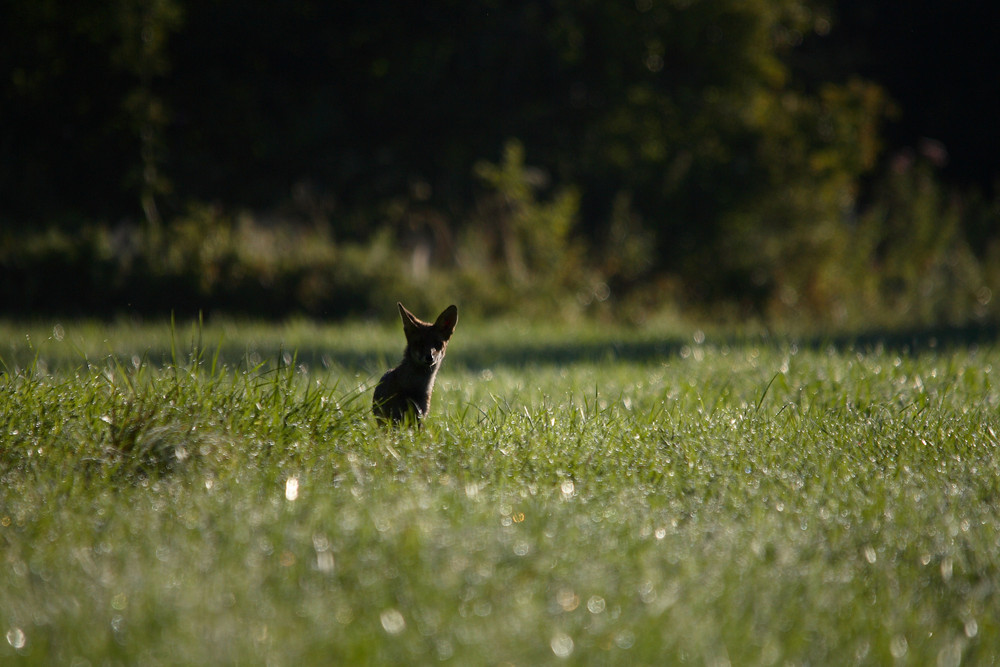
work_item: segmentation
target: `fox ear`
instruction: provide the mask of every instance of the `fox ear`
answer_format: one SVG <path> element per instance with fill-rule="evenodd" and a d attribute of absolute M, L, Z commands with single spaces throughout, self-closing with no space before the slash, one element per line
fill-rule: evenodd
<path fill-rule="evenodd" d="M 440 314 L 433 325 L 441 332 L 445 339 L 449 339 L 454 331 L 458 317 L 456 305 L 451 305 Z"/>
<path fill-rule="evenodd" d="M 410 312 L 403 306 L 401 302 L 397 302 L 397 304 L 403 324 L 404 332 L 410 332 L 415 330 L 419 327 L 420 321 Z"/>

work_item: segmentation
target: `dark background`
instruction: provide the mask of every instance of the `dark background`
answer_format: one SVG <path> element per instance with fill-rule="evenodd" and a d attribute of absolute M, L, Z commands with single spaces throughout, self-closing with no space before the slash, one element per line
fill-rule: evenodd
<path fill-rule="evenodd" d="M 551 244 L 580 243 L 584 263 L 623 296 L 649 284 L 682 285 L 672 293 L 686 302 L 735 302 L 746 312 L 762 313 L 784 296 L 812 294 L 814 312 L 829 312 L 843 287 L 795 262 L 844 261 L 823 236 L 857 244 L 863 271 L 889 271 L 879 293 L 916 289 L 910 270 L 893 266 L 897 256 L 921 254 L 897 240 L 937 218 L 945 230 L 923 261 L 942 266 L 971 251 L 970 277 L 953 279 L 966 292 L 993 283 L 987 265 L 997 244 L 998 48 L 999 5 L 966 0 L 945 3 L 892 1 L 655 2 L 391 2 L 123 0 L 105 3 L 7 0 L 0 13 L 0 228 L 7 240 L 0 275 L 6 286 L 35 281 L 34 297 L 8 301 L 8 310 L 32 311 L 58 299 L 38 272 L 60 263 L 60 257 L 17 250 L 26 238 L 56 229 L 72 241 L 81 229 L 137 230 L 162 251 L 176 227 L 199 211 L 213 225 L 251 214 L 259 224 L 319 228 L 331 243 L 369 244 L 385 229 L 398 250 L 412 250 L 413 238 L 433 237 L 433 264 L 447 269 L 461 263 L 452 250 L 469 230 L 492 225 L 501 231 L 493 259 L 511 261 L 514 221 L 484 214 L 496 197 L 530 208 L 568 189 L 579 197 L 571 235 L 551 236 Z M 500 164 L 511 141 L 524 148 L 520 176 L 539 199 L 530 201 L 483 177 L 482 164 Z M 100 256 L 95 281 L 130 282 L 133 273 L 166 294 L 178 285 L 158 286 L 155 257 L 122 267 Z M 202 291 L 186 301 L 225 309 L 239 285 L 213 295 Z M 609 241 L 627 234 L 650 250 L 638 263 Z M 316 312 L 333 316 L 351 308 L 327 303 Z M 135 300 L 123 292 L 107 302 L 107 310 Z M 152 310 L 173 305 L 158 297 Z M 95 258 L 75 256 L 76 267 Z M 288 309 L 317 310 L 303 302 Z"/>
<path fill-rule="evenodd" d="M 877 2 L 843 0 L 834 4 L 838 21 L 827 45 L 817 45 L 815 54 L 841 72 L 855 72 L 884 86 L 899 107 L 896 119 L 885 127 L 885 138 L 890 151 L 916 146 L 922 137 L 942 141 L 950 156 L 942 174 L 953 183 L 994 189 L 1000 167 L 996 147 L 1000 145 L 1000 125 L 994 121 L 1000 112 L 1000 93 L 994 63 L 1000 62 L 1000 44 L 994 29 L 1000 19 L 1000 7 L 994 3 L 981 3 L 970 0 L 951 2 L 906 2 L 901 0 Z"/>

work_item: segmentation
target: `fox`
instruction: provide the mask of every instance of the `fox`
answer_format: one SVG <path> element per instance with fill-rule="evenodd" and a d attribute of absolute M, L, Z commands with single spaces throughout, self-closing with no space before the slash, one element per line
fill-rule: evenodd
<path fill-rule="evenodd" d="M 455 329 L 458 317 L 457 306 L 451 305 L 440 314 L 433 324 L 418 319 L 399 302 L 397 302 L 406 340 L 403 360 L 394 368 L 386 372 L 376 385 L 373 398 L 373 413 L 379 423 L 396 425 L 410 418 L 419 426 L 428 414 L 435 380 L 444 358 L 448 344 Z"/>

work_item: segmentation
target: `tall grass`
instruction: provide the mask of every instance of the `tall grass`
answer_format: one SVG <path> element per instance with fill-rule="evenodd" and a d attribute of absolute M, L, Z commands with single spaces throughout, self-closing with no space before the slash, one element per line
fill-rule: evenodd
<path fill-rule="evenodd" d="M 367 415 L 371 382 L 402 346 L 396 327 L 235 326 L 139 329 L 68 324 L 50 341 L 48 326 L 0 352 L 6 368 L 0 380 L 0 655 L 27 664 L 307 663 L 602 664 L 988 663 L 1000 656 L 1000 465 L 996 452 L 1000 424 L 997 345 L 913 347 L 832 345 L 635 331 L 506 329 L 462 323 L 439 379 L 430 420 L 423 430 L 381 431 Z"/>

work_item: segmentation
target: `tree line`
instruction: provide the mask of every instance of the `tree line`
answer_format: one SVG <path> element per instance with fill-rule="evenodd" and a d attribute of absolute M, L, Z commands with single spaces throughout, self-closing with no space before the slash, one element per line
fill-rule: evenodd
<path fill-rule="evenodd" d="M 177 290 L 225 309 L 243 288 L 261 291 L 285 283 L 292 308 L 329 316 L 356 310 L 374 295 L 366 292 L 342 301 L 293 295 L 344 284 L 343 268 L 407 262 L 397 282 L 448 272 L 457 288 L 498 304 L 524 293 L 605 292 L 645 308 L 665 293 L 681 302 L 731 305 L 743 314 L 806 313 L 825 318 L 886 304 L 922 321 L 984 316 L 998 283 L 990 262 L 1000 256 L 996 201 L 981 173 L 950 184 L 941 145 L 899 135 L 900 119 L 913 120 L 882 79 L 892 80 L 871 40 L 893 3 L 866 3 L 781 0 L 490 1 L 395 2 L 120 0 L 107 3 L 13 0 L 4 4 L 0 231 L 9 241 L 0 261 L 6 282 L 24 281 L 67 258 L 122 289 L 121 300 L 142 301 L 138 283 L 163 306 Z M 289 248 L 283 258 L 262 259 L 241 246 L 280 237 Z M 51 239 L 35 257 L 18 241 L 44 233 Z M 47 280 L 39 279 L 28 310 L 50 298 Z M 919 294 L 932 294 L 930 311 L 917 314 Z M 327 247 L 321 259 L 307 248 Z"/>

